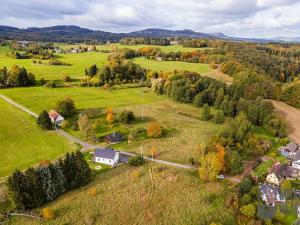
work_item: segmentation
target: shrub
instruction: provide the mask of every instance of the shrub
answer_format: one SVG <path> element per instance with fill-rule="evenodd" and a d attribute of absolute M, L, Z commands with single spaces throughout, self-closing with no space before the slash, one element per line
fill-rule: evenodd
<path fill-rule="evenodd" d="M 43 78 L 41 78 L 40 81 L 39 81 L 41 86 L 45 85 L 46 84 L 46 80 Z"/>
<path fill-rule="evenodd" d="M 48 81 L 45 85 L 45 87 L 54 88 L 56 88 L 57 85 L 56 85 L 55 81 Z"/>
<path fill-rule="evenodd" d="M 243 179 L 239 185 L 239 187 L 241 194 L 243 194 L 248 193 L 251 189 L 253 185 L 253 183 L 251 179 L 246 177 L 246 178 Z"/>
<path fill-rule="evenodd" d="M 134 113 L 131 111 L 125 111 L 127 110 L 124 111 L 119 114 L 119 118 L 118 118 L 120 123 L 127 124 L 132 123 L 135 119 Z"/>
<path fill-rule="evenodd" d="M 147 133 L 148 137 L 155 138 L 157 138 L 161 136 L 162 134 L 162 129 L 159 123 L 155 122 L 153 122 L 149 124 L 147 129 Z"/>
<path fill-rule="evenodd" d="M 129 160 L 129 165 L 134 166 L 140 166 L 144 164 L 145 162 L 144 158 L 143 156 L 139 154 L 140 155 L 137 155 L 133 157 Z"/>
<path fill-rule="evenodd" d="M 240 209 L 240 212 L 245 216 L 249 218 L 253 218 L 255 216 L 256 210 L 255 206 L 251 204 L 249 204 L 244 206 Z"/>
<path fill-rule="evenodd" d="M 94 187 L 92 187 L 88 189 L 88 195 L 92 197 L 95 197 L 97 194 L 97 189 Z"/>
<path fill-rule="evenodd" d="M 138 137 L 142 135 L 143 132 L 144 134 L 145 129 L 143 128 L 135 128 L 137 129 L 134 129 L 129 133 L 128 137 L 128 141 L 133 141 L 138 138 Z"/>
<path fill-rule="evenodd" d="M 63 116 L 65 117 L 69 117 L 75 114 L 76 112 L 75 104 L 71 98 L 66 97 L 65 99 L 57 102 L 54 108 Z"/>
<path fill-rule="evenodd" d="M 71 80 L 70 76 L 64 76 L 62 80 L 64 82 L 70 82 Z"/>
<path fill-rule="evenodd" d="M 51 208 L 47 207 L 45 208 L 43 208 L 42 211 L 42 215 L 44 219 L 51 220 L 55 218 L 55 216 L 54 212 Z"/>

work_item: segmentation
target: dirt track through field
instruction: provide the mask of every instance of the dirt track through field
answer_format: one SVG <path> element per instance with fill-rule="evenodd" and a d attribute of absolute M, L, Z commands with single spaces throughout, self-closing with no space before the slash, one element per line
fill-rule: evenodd
<path fill-rule="evenodd" d="M 289 135 L 288 135 L 290 139 L 299 144 L 300 144 L 300 109 L 290 106 L 285 103 L 279 101 L 269 100 L 272 102 L 276 112 L 287 122 L 289 129 Z"/>

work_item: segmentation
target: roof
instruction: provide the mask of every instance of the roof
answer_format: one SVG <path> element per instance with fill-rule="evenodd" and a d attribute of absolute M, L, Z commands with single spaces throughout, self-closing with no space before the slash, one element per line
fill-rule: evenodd
<path fill-rule="evenodd" d="M 97 149 L 94 152 L 94 157 L 97 157 L 110 159 L 114 159 L 115 156 L 117 152 L 112 149 L 99 149 L 101 148 Z"/>
<path fill-rule="evenodd" d="M 300 160 L 300 151 L 297 151 L 295 155 L 291 156 L 291 157 L 293 161 L 297 161 Z"/>
<path fill-rule="evenodd" d="M 60 115 L 59 113 L 54 110 L 52 110 L 48 113 L 49 117 L 50 117 L 55 121 L 57 117 L 61 116 Z"/>
<path fill-rule="evenodd" d="M 262 193 L 266 196 L 266 201 L 271 204 L 275 204 L 277 201 L 277 196 L 280 194 L 277 188 L 271 185 L 264 184 L 262 185 L 261 185 L 260 189 Z"/>
<path fill-rule="evenodd" d="M 276 176 L 278 179 L 279 180 L 284 179 L 282 178 L 288 177 L 290 176 L 292 171 L 291 167 L 287 164 L 278 164 L 280 165 L 276 166 L 273 172 Z"/>
<path fill-rule="evenodd" d="M 287 147 L 290 152 L 296 152 L 298 149 L 298 145 L 296 143 L 292 142 L 288 144 Z"/>
<path fill-rule="evenodd" d="M 110 134 L 105 137 L 107 141 L 111 143 L 115 143 L 122 142 L 123 140 L 123 135 L 119 133 L 113 132 L 115 133 Z"/>

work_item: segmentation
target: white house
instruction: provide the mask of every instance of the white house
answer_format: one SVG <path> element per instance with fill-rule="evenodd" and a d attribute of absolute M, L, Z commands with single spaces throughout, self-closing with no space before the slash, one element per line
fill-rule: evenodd
<path fill-rule="evenodd" d="M 97 163 L 101 163 L 112 166 L 112 167 L 116 165 L 118 163 L 120 158 L 119 153 L 118 151 L 114 151 L 113 149 L 101 149 L 99 148 L 94 151 L 93 161 Z"/>
<path fill-rule="evenodd" d="M 52 122 L 53 123 L 57 126 L 61 126 L 61 124 L 64 120 L 64 117 L 63 117 L 57 112 L 53 110 L 51 110 L 48 114 Z"/>

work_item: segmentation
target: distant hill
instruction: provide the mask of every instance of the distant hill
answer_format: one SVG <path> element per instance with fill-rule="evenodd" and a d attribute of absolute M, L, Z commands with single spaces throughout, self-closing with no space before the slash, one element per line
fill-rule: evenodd
<path fill-rule="evenodd" d="M 81 42 L 89 40 L 90 41 L 111 41 L 115 42 L 125 37 L 180 37 L 197 38 L 220 39 L 239 41 L 261 42 L 276 41 L 281 41 L 276 39 L 269 40 L 263 39 L 239 38 L 226 36 L 225 34 L 221 33 L 208 33 L 196 32 L 192 30 L 177 30 L 157 29 L 155 28 L 151 29 L 147 29 L 126 33 L 117 33 L 107 32 L 99 30 L 94 30 L 83 28 L 76 26 L 60 25 L 58 26 L 47 27 L 39 28 L 33 27 L 25 29 L 21 29 L 13 27 L 5 26 L 0 26 L 0 39 L 30 40 L 39 41 Z M 300 41 L 299 37 L 296 41 Z"/>

